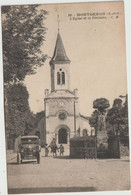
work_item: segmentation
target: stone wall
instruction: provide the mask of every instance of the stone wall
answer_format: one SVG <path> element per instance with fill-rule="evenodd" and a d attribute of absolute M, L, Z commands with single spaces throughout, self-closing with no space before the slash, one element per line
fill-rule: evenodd
<path fill-rule="evenodd" d="M 111 158 L 120 158 L 125 156 L 129 156 L 129 147 L 128 138 L 123 138 L 125 137 L 121 138 L 120 136 L 110 136 L 108 139 L 108 157 Z M 125 142 L 123 141 L 124 139 L 125 141 Z"/>
<path fill-rule="evenodd" d="M 120 143 L 120 157 L 129 156 L 129 147 L 125 145 L 122 143 Z"/>

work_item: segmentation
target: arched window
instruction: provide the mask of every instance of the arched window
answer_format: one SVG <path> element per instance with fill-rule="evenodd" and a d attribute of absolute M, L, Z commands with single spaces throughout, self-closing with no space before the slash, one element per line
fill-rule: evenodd
<path fill-rule="evenodd" d="M 65 74 L 66 73 L 62 72 L 62 84 L 65 84 Z"/>
<path fill-rule="evenodd" d="M 58 85 L 63 84 L 65 84 L 65 72 L 57 72 L 57 83 Z"/>
<path fill-rule="evenodd" d="M 59 86 L 60 82 L 60 72 L 57 72 L 57 83 Z"/>

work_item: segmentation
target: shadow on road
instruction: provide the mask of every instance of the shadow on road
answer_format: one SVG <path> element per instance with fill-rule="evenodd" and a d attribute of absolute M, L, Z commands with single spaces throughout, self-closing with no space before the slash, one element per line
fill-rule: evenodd
<path fill-rule="evenodd" d="M 7 165 L 17 165 L 17 162 L 8 162 Z"/>
<path fill-rule="evenodd" d="M 97 160 L 94 158 L 86 158 L 82 157 L 84 158 L 80 157 L 76 157 L 64 156 L 55 156 L 52 158 L 60 159 L 64 159 L 62 160 L 67 159 L 73 159 L 71 160 L 75 159 L 73 160 L 80 159 L 87 159 L 90 160 L 88 159 L 93 160 Z"/>
<path fill-rule="evenodd" d="M 8 189 L 8 193 L 11 194 L 18 194 L 33 193 L 50 193 L 65 192 L 83 192 L 96 191 L 97 189 L 93 187 L 45 187 L 43 188 L 26 188 Z"/>
<path fill-rule="evenodd" d="M 37 162 L 33 161 L 27 161 L 25 162 L 20 163 L 22 164 L 37 164 Z M 16 162 L 8 162 L 7 165 L 21 165 Z"/>
<path fill-rule="evenodd" d="M 40 156 L 43 158 L 53 158 L 53 156 Z"/>
<path fill-rule="evenodd" d="M 61 159 L 71 159 L 71 157 L 69 156 L 55 156 L 52 158 Z"/>
<path fill-rule="evenodd" d="M 130 162 L 129 158 L 128 160 L 121 160 L 121 162 Z"/>

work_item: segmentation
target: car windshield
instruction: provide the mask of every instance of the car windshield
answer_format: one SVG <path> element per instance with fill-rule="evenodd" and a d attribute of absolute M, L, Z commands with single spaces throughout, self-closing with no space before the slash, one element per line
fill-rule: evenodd
<path fill-rule="evenodd" d="M 38 138 L 21 138 L 21 142 L 22 144 L 27 143 L 25 144 L 30 143 L 28 144 L 33 143 L 39 143 L 39 142 Z"/>

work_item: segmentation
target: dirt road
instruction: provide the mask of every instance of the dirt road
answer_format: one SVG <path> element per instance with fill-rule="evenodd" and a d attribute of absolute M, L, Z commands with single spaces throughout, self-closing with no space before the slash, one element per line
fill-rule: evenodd
<path fill-rule="evenodd" d="M 36 192 L 34 193 L 42 192 L 40 193 L 49 192 L 60 192 L 69 191 L 67 192 L 76 191 L 99 191 L 114 190 L 112 191 L 119 190 L 129 190 L 130 188 L 129 162 L 129 158 L 119 159 L 106 159 L 102 160 L 78 159 L 60 158 L 44 157 L 44 153 L 42 151 L 41 156 L 41 164 L 31 163 L 24 163 L 17 166 L 16 161 L 15 154 L 8 154 L 7 161 L 8 159 L 8 183 L 9 193 L 31 193 Z"/>

